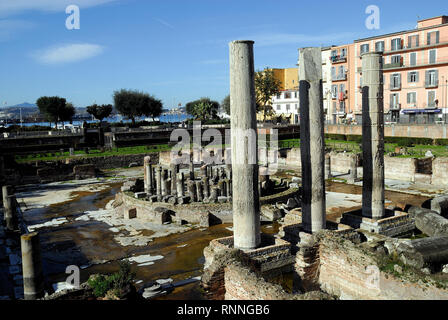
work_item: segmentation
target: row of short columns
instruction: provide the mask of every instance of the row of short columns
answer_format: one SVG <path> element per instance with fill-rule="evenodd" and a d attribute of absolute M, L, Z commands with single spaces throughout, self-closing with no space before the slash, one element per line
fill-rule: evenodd
<path fill-rule="evenodd" d="M 186 178 L 184 172 L 180 172 L 179 164 L 172 164 L 168 170 L 160 166 L 152 166 L 150 157 L 145 157 L 144 162 L 144 190 L 150 200 L 152 201 L 176 203 L 182 204 L 190 202 L 196 202 L 213 203 L 219 201 L 226 202 L 231 200 L 232 192 L 231 172 L 232 172 L 231 166 L 220 167 L 209 165 L 205 165 L 200 168 L 201 175 L 196 180 L 193 165 L 189 166 L 188 178 Z"/>

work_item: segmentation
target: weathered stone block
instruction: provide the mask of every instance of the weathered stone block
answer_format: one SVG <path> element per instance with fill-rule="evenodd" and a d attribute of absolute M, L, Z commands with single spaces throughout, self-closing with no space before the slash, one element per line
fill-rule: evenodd
<path fill-rule="evenodd" d="M 199 225 L 201 227 L 210 227 L 210 213 L 208 212 L 202 212 L 201 214 L 200 212 Z"/>
<path fill-rule="evenodd" d="M 73 175 L 79 179 L 84 179 L 96 177 L 95 166 L 91 164 L 86 164 L 84 165 L 75 165 L 73 168 Z"/>

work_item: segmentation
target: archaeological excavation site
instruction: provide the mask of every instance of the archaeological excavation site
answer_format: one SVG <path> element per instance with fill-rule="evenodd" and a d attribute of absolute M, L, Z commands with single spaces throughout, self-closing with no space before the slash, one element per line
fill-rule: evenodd
<path fill-rule="evenodd" d="M 256 96 L 253 41 L 240 40 L 229 43 L 230 93 L 230 126 L 226 128 L 199 126 L 199 143 L 189 140 L 177 149 L 178 139 L 171 141 L 169 150 L 147 151 L 130 155 L 78 156 L 70 149 L 70 157 L 51 160 L 19 161 L 7 152 L 1 154 L 2 210 L 3 223 L 0 229 L 1 300 L 153 300 L 448 300 L 448 158 L 431 156 L 423 158 L 399 157 L 385 152 L 383 54 L 370 52 L 362 54 L 362 141 L 359 152 L 335 149 L 326 143 L 323 98 L 322 48 L 316 47 L 299 48 L 299 66 L 300 123 L 297 130 L 261 126 L 257 124 Z M 110 138 L 117 144 L 143 139 L 144 131 L 134 131 L 126 137 L 117 135 Z M 283 135 L 300 139 L 300 146 L 279 147 L 277 139 Z M 12 143 L 2 139 L 0 143 L 12 149 Z M 225 144 L 216 142 L 216 136 L 224 136 Z M 188 136 L 196 130 L 182 129 Z M 151 130 L 151 139 L 161 139 Z"/>

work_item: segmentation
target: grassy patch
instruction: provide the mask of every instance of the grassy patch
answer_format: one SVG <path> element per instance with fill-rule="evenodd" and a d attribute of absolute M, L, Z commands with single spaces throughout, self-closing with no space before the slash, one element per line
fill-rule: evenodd
<path fill-rule="evenodd" d="M 88 284 L 93 290 L 94 295 L 97 297 L 114 296 L 120 298 L 122 298 L 126 291 L 133 283 L 135 277 L 135 273 L 131 272 L 131 267 L 128 261 L 119 262 L 120 267 L 119 271 L 111 275 L 99 275 L 93 276 L 88 280 Z"/>

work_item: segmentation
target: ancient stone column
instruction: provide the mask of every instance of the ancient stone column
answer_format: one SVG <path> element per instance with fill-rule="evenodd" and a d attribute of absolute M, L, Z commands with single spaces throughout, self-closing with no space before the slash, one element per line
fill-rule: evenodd
<path fill-rule="evenodd" d="M 148 155 L 144 159 L 144 190 L 147 194 L 148 195 L 152 195 L 154 187 L 153 184 L 153 176 L 152 172 L 151 159 Z"/>
<path fill-rule="evenodd" d="M 202 182 L 200 181 L 196 181 L 196 190 L 197 200 L 198 202 L 202 202 L 203 201 L 203 197 Z"/>
<path fill-rule="evenodd" d="M 231 145 L 233 192 L 233 213 L 234 247 L 241 249 L 254 249 L 260 245 L 260 208 L 258 186 L 257 131 L 254 74 L 253 41 L 234 41 L 229 44 L 230 58 L 230 87 L 231 121 Z"/>
<path fill-rule="evenodd" d="M 216 203 L 219 195 L 219 190 L 218 186 L 212 186 L 210 189 L 210 193 L 209 202 L 214 203 Z M 235 224 L 234 225 L 235 227 Z"/>
<path fill-rule="evenodd" d="M 232 194 L 231 180 L 229 179 L 224 180 L 226 181 L 226 185 L 227 195 L 229 198 Z"/>
<path fill-rule="evenodd" d="M 21 235 L 22 266 L 23 274 L 24 296 L 25 300 L 34 300 L 43 297 L 44 293 L 44 282 L 40 249 L 39 234 L 36 232 Z"/>
<path fill-rule="evenodd" d="M 194 164 L 192 160 L 189 165 L 189 179 L 192 181 L 194 181 L 195 177 L 194 179 Z"/>
<path fill-rule="evenodd" d="M 182 173 L 178 173 L 177 176 L 176 186 L 177 192 L 177 197 L 183 197 L 184 195 L 184 174 Z"/>
<path fill-rule="evenodd" d="M 167 170 L 165 169 L 163 169 L 161 176 L 161 194 L 162 196 L 166 196 L 168 195 L 167 184 L 166 182 L 167 178 Z"/>
<path fill-rule="evenodd" d="M 188 196 L 190 197 L 192 203 L 197 201 L 196 193 L 196 189 L 195 182 L 191 180 L 190 179 L 187 183 Z"/>
<path fill-rule="evenodd" d="M 357 159 L 357 155 L 351 155 L 350 160 L 350 169 L 348 178 L 347 182 L 352 184 L 356 182 L 357 178 L 357 166 L 358 162 Z"/>
<path fill-rule="evenodd" d="M 322 61 L 321 48 L 302 48 L 300 51 L 299 85 L 300 105 L 300 126 L 301 148 L 302 178 L 302 222 L 305 232 L 313 233 L 326 228 L 326 223 L 325 185 L 324 174 L 324 119 L 322 85 Z"/>
<path fill-rule="evenodd" d="M 155 170 L 156 170 L 156 194 L 159 196 L 163 195 L 162 194 L 162 170 L 161 166 L 157 166 Z"/>
<path fill-rule="evenodd" d="M 325 180 L 330 179 L 332 178 L 331 169 L 331 158 L 330 154 L 326 154 L 325 157 Z"/>
<path fill-rule="evenodd" d="M 228 164 L 226 166 L 226 177 L 227 179 L 231 179 L 232 177 L 232 166 Z"/>
<path fill-rule="evenodd" d="M 209 179 L 206 177 L 205 176 L 202 180 L 203 184 L 203 195 L 204 199 L 208 198 L 210 196 L 209 187 Z"/>
<path fill-rule="evenodd" d="M 218 183 L 218 187 L 220 191 L 220 196 L 223 196 L 227 197 L 226 186 L 226 184 L 224 180 L 220 180 Z"/>
<path fill-rule="evenodd" d="M 385 211 L 384 184 L 384 127 L 383 84 L 382 55 L 378 53 L 367 53 L 362 56 L 362 74 L 363 78 L 362 99 L 362 109 L 363 163 L 363 185 L 362 212 L 363 216 L 375 219 L 379 219 L 384 217 Z"/>
<path fill-rule="evenodd" d="M 208 176 L 207 175 L 207 167 L 208 167 L 207 165 L 203 165 L 200 169 L 201 171 L 201 175 L 204 177 Z"/>
<path fill-rule="evenodd" d="M 2 194 L 4 213 L 4 219 L 6 223 L 6 229 L 10 231 L 13 231 L 17 229 L 17 218 L 15 202 L 15 198 L 12 191 L 12 187 L 10 186 L 3 186 L 2 189 Z"/>
<path fill-rule="evenodd" d="M 171 167 L 171 195 L 176 196 L 177 194 L 177 175 L 179 172 L 179 165 L 177 164 L 172 164 Z"/>

